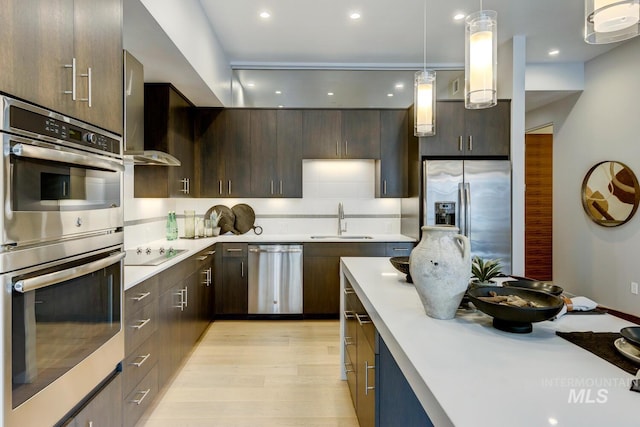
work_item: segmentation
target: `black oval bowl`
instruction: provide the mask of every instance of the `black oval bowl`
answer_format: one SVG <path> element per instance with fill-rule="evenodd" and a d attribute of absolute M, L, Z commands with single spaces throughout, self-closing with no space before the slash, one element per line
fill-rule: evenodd
<path fill-rule="evenodd" d="M 410 275 L 409 266 L 409 256 L 399 256 L 390 258 L 390 262 L 397 270 L 406 275 L 406 281 L 409 283 L 413 283 Z"/>
<path fill-rule="evenodd" d="M 558 296 L 562 294 L 564 290 L 559 286 L 549 282 L 522 279 L 522 280 L 509 281 L 505 281 L 501 284 L 505 287 L 514 288 L 519 288 L 540 291 L 548 293 L 554 295 Z"/>
<path fill-rule="evenodd" d="M 640 327 L 625 327 L 620 330 L 620 333 L 626 341 L 635 346 L 640 347 Z"/>
<path fill-rule="evenodd" d="M 471 289 L 467 292 L 469 298 L 476 308 L 494 318 L 494 327 L 511 332 L 531 332 L 531 323 L 544 321 L 553 318 L 562 308 L 564 304 L 563 300 L 559 297 L 548 293 L 539 291 L 512 287 L 513 288 L 488 286 Z M 482 300 L 477 297 L 490 297 L 490 292 L 494 292 L 498 295 L 516 295 L 522 298 L 540 305 L 540 307 L 519 307 L 504 305 Z"/>

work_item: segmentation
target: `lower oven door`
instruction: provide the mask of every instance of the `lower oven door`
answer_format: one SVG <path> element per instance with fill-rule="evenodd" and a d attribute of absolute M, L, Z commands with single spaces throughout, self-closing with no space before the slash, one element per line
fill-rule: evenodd
<path fill-rule="evenodd" d="M 3 351 L 5 363 L 3 375 L 5 425 L 53 425 L 80 402 L 105 378 L 114 371 L 123 358 L 124 342 L 122 327 L 122 281 L 124 252 L 121 245 L 2 275 L 4 294 L 3 308 L 4 312 Z"/>

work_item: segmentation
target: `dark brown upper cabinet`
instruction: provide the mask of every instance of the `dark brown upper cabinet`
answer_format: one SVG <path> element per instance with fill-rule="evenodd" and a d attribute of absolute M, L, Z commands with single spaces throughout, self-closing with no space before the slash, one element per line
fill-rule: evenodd
<path fill-rule="evenodd" d="M 251 197 L 302 197 L 302 112 L 298 110 L 251 110 Z"/>
<path fill-rule="evenodd" d="M 380 160 L 376 162 L 376 172 L 375 193 L 376 197 L 388 197 L 392 198 L 407 197 L 408 193 L 408 172 L 410 148 L 409 144 L 415 144 L 416 148 L 414 152 L 417 158 L 417 138 L 409 136 L 409 110 L 380 110 Z"/>
<path fill-rule="evenodd" d="M 168 153 L 180 160 L 182 166 L 135 166 L 134 179 L 134 197 L 144 198 L 191 197 L 197 195 L 194 174 L 193 105 L 171 85 L 166 83 L 145 84 L 145 101 L 144 124 L 145 128 L 144 145 L 146 150 L 156 150 Z"/>
<path fill-rule="evenodd" d="M 304 141 L 303 158 L 308 159 L 380 159 L 380 110 L 357 110 L 303 110 L 303 137 Z"/>
<path fill-rule="evenodd" d="M 475 110 L 466 110 L 462 101 L 437 101 L 436 106 L 436 136 L 421 138 L 421 154 L 425 156 L 508 157 L 510 153 L 510 100 L 500 100 L 496 106 L 491 108 Z"/>
<path fill-rule="evenodd" d="M 90 0 L 6 0 L 2 6 L 3 22 L 0 28 L 0 50 L 3 60 L 3 70 L 0 74 L 0 91 L 122 135 L 123 125 L 123 99 L 122 0 L 106 0 L 98 2 Z"/>

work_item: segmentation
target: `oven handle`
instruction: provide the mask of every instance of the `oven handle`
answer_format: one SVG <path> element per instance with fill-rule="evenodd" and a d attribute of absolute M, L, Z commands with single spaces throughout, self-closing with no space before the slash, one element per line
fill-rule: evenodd
<path fill-rule="evenodd" d="M 114 264 L 125 258 L 126 252 L 120 252 L 116 254 L 90 263 L 60 271 L 22 280 L 16 281 L 13 286 L 14 290 L 21 293 L 24 293 L 66 281 L 97 271 Z"/>
<path fill-rule="evenodd" d="M 12 154 L 21 157 L 33 158 L 42 160 L 46 160 L 64 163 L 69 163 L 81 166 L 103 169 L 115 172 L 124 172 L 124 166 L 119 162 L 70 152 L 57 150 L 20 143 L 16 143 L 11 150 Z"/>

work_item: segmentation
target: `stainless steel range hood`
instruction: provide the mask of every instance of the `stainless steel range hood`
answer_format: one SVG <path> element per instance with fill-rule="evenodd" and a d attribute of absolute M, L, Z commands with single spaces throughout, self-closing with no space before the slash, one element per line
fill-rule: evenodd
<path fill-rule="evenodd" d="M 124 86 L 125 90 L 124 103 L 125 118 L 124 123 L 124 155 L 126 159 L 133 159 L 134 165 L 139 166 L 145 165 L 168 166 L 181 166 L 180 160 L 167 153 L 155 150 L 144 150 L 144 72 L 143 65 L 134 57 L 128 52 L 124 50 Z"/>

